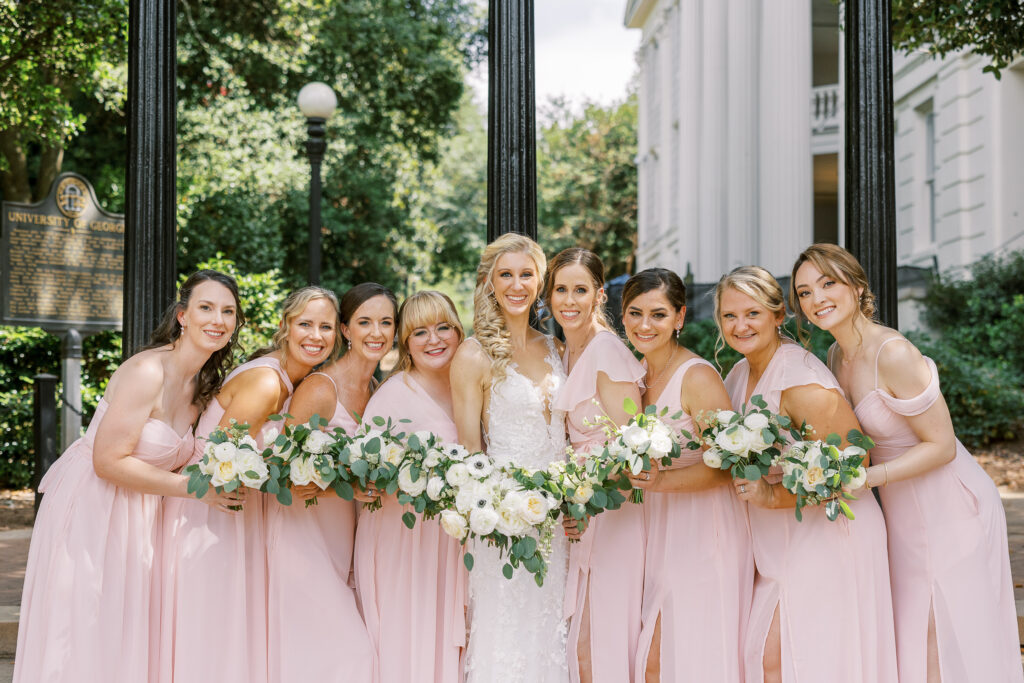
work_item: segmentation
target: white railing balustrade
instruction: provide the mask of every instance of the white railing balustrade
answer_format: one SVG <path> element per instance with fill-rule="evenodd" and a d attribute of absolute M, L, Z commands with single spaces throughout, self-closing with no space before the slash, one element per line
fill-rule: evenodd
<path fill-rule="evenodd" d="M 813 133 L 819 133 L 832 132 L 838 130 L 841 117 L 843 113 L 843 104 L 839 84 L 830 84 L 812 88 L 811 97 L 811 120 Z"/>

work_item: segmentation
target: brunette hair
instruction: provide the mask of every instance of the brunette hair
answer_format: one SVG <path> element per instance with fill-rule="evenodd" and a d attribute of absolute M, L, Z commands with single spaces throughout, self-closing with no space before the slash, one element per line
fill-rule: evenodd
<path fill-rule="evenodd" d="M 277 351 L 288 352 L 288 338 L 292 322 L 301 314 L 310 302 L 320 299 L 326 299 L 332 303 L 336 316 L 335 324 L 336 332 L 334 346 L 330 357 L 335 357 L 340 350 L 342 344 L 340 330 L 337 330 L 337 316 L 339 305 L 336 295 L 332 291 L 316 286 L 307 286 L 291 292 L 283 302 L 280 323 L 273 335 L 269 346 L 260 349 L 251 356 L 250 360 Z"/>
<path fill-rule="evenodd" d="M 228 344 L 213 353 L 196 376 L 196 385 L 192 399 L 193 404 L 204 410 L 219 388 L 223 378 L 232 365 L 235 351 L 239 348 L 239 331 L 245 323 L 245 317 L 241 305 L 237 283 L 230 275 L 215 270 L 205 269 L 193 273 L 179 286 L 177 300 L 167 308 L 160 322 L 151 334 L 147 344 L 136 352 L 158 348 L 174 343 L 181 336 L 182 326 L 178 320 L 178 314 L 188 308 L 194 290 L 199 284 L 209 281 L 216 282 L 229 290 L 235 303 L 236 322 Z"/>
<path fill-rule="evenodd" d="M 622 292 L 622 309 L 624 313 L 627 306 L 634 298 L 650 291 L 659 290 L 663 292 L 671 305 L 677 312 L 683 309 L 686 305 L 686 290 L 685 285 L 679 276 L 673 271 L 663 268 L 649 268 L 631 276 L 624 286 Z"/>
<path fill-rule="evenodd" d="M 548 262 L 548 267 L 545 279 L 543 294 L 547 309 L 551 311 L 551 298 L 555 285 L 555 276 L 561 269 L 574 264 L 583 266 L 588 272 L 595 290 L 603 289 L 605 285 L 604 270 L 603 262 L 594 252 L 580 247 L 571 247 L 560 252 Z M 598 323 L 607 330 L 613 330 L 605 312 L 605 302 L 595 298 L 593 314 Z"/>
<path fill-rule="evenodd" d="M 391 374 L 409 370 L 414 366 L 408 350 L 407 342 L 413 331 L 419 328 L 438 323 L 448 323 L 457 331 L 460 344 L 466 335 L 453 302 L 446 294 L 433 290 L 426 290 L 415 293 L 404 300 L 398 312 L 397 336 L 398 342 L 398 360 Z"/>
<path fill-rule="evenodd" d="M 350 288 L 341 298 L 339 315 L 342 324 L 349 325 L 353 315 L 363 303 L 377 296 L 385 296 L 392 304 L 395 317 L 397 317 L 398 305 L 397 297 L 388 287 L 372 282 L 364 282 Z M 339 345 L 343 344 L 346 340 L 339 331 Z"/>
<path fill-rule="evenodd" d="M 798 320 L 798 335 L 805 345 L 809 342 L 810 336 L 804 329 L 803 324 L 810 322 L 804 314 L 799 304 L 796 288 L 796 273 L 804 263 L 809 262 L 823 274 L 857 290 L 861 290 L 858 302 L 858 310 L 869 320 L 876 320 L 876 298 L 871 290 L 865 270 L 859 262 L 849 251 L 835 244 L 817 243 L 804 250 L 793 265 L 790 282 L 789 303 Z"/>

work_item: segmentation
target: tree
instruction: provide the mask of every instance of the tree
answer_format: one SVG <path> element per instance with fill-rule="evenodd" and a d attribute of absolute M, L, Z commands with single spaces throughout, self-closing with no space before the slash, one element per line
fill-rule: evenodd
<path fill-rule="evenodd" d="M 1024 4 L 1019 0 L 966 0 L 962 2 L 951 2 L 947 0 L 892 0 L 893 39 L 895 48 L 908 53 L 923 49 L 942 57 L 949 53 L 965 49 L 971 50 L 991 61 L 983 68 L 999 79 L 1002 71 L 1024 50 Z"/>
<path fill-rule="evenodd" d="M 541 243 L 547 252 L 553 253 L 570 246 L 584 246 L 603 258 L 608 278 L 633 271 L 637 229 L 637 172 L 634 160 L 637 150 L 637 96 L 631 93 L 623 102 L 606 106 L 587 102 L 578 115 L 563 101 L 553 101 L 547 114 L 550 122 L 542 128 L 538 140 L 538 224 Z"/>
<path fill-rule="evenodd" d="M 86 128 L 86 115 L 71 103 L 82 95 L 108 108 L 120 109 L 125 98 L 124 67 L 127 45 L 127 0 L 47 0 L 43 2 L 20 2 L 16 0 L 0 0 L 0 188 L 7 201 L 38 201 L 46 194 L 61 168 L 66 142 Z"/>

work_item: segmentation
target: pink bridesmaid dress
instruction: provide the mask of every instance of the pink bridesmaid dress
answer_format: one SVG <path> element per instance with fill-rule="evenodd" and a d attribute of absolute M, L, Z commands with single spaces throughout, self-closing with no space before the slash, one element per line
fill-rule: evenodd
<path fill-rule="evenodd" d="M 297 499 L 289 506 L 282 506 L 274 499 L 267 499 L 267 534 L 269 641 L 269 683 L 347 682 L 370 683 L 373 679 L 373 653 L 350 581 L 355 520 L 355 503 L 338 497 L 332 490 L 326 490 L 315 506 L 307 507 Z M 352 414 L 338 401 L 327 427 L 329 433 L 339 428 L 352 435 L 357 426 Z"/>
<path fill-rule="evenodd" d="M 934 614 L 940 672 L 942 681 L 973 682 L 1023 682 L 1004 510 L 995 484 L 958 440 L 954 460 L 920 476 L 879 487 L 888 533 L 890 566 L 900 681 L 906 683 L 924 682 L 927 674 L 927 638 L 930 612 Z M 933 378 L 922 394 L 910 399 L 897 399 L 877 386 L 877 356 L 875 389 L 856 405 L 856 414 L 866 433 L 877 443 L 871 454 L 873 463 L 880 464 L 895 459 L 920 442 L 905 417 L 923 413 L 941 397 L 938 372 L 934 363 L 926 358 Z"/>
<path fill-rule="evenodd" d="M 732 486 L 724 485 L 708 490 L 690 493 L 646 492 L 643 506 L 647 537 L 640 644 L 638 649 L 635 680 L 642 682 L 657 623 L 661 617 L 660 678 L 661 683 L 687 683 L 694 681 L 737 683 L 742 680 L 741 644 L 753 591 L 754 561 L 745 505 L 735 496 Z M 680 391 L 687 371 L 698 365 L 712 366 L 704 359 L 694 358 L 683 363 L 669 380 L 656 405 L 669 411 L 662 419 L 678 433 L 683 430 L 696 437 L 693 418 L 684 412 L 678 420 L 669 419 L 681 410 Z M 684 449 L 679 459 L 668 470 L 702 463 L 702 451 Z"/>
<path fill-rule="evenodd" d="M 744 672 L 746 683 L 762 683 L 764 645 L 775 610 L 779 609 L 783 683 L 894 683 L 898 680 L 884 519 L 872 493 L 861 488 L 855 501 L 848 501 L 857 519 L 851 521 L 841 516 L 834 523 L 827 520 L 823 509 L 804 508 L 802 523 L 796 520 L 793 509 L 768 509 L 748 504 L 756 574 L 752 605 L 744 642 Z M 797 344 L 784 342 L 774 355 L 750 395 L 761 395 L 774 413 L 779 411 L 782 392 L 788 388 L 814 384 L 843 393 L 834 377 L 820 360 Z M 749 371 L 748 362 L 742 358 L 724 380 L 735 411 L 744 404 Z M 781 474 L 776 469 L 765 478 L 770 483 L 781 482 Z"/>
<path fill-rule="evenodd" d="M 164 520 L 160 671 L 160 683 L 262 683 L 267 681 L 267 604 L 265 495 L 249 490 L 243 511 L 232 514 L 215 509 L 198 499 L 174 498 L 164 500 Z M 188 464 L 200 462 L 206 443 L 206 437 L 217 428 L 226 411 L 215 397 L 199 419 L 196 429 L 195 449 Z M 225 385 L 242 372 L 259 367 L 275 369 L 291 394 L 292 384 L 276 359 L 264 356 L 238 366 L 223 380 Z"/>
<path fill-rule="evenodd" d="M 399 504 L 394 496 L 383 496 L 383 508 L 374 512 L 360 511 L 355 544 L 355 582 L 367 629 L 376 652 L 380 683 L 457 683 L 463 679 L 461 658 L 466 642 L 465 610 L 467 577 L 460 544 L 442 531 L 437 519 L 425 520 L 418 516 L 414 528 L 409 530 L 402 521 L 402 514 L 411 508 Z M 374 393 L 365 410 L 365 420 L 375 417 L 412 420 L 399 426 L 403 432 L 430 431 L 448 443 L 457 443 L 457 431 L 452 418 L 409 373 L 401 372 L 392 376 Z"/>
<path fill-rule="evenodd" d="M 71 445 L 44 475 L 39 488 L 45 494 L 35 520 L 23 589 L 13 681 L 20 683 L 80 682 L 85 683 L 136 683 L 154 680 L 158 628 L 161 513 L 160 497 L 118 487 L 98 477 L 93 468 L 93 450 L 96 433 L 110 405 L 101 398 L 86 434 Z M 180 437 L 167 423 L 151 418 L 144 425 L 132 456 L 169 472 L 183 465 L 192 454 L 192 432 Z"/>
<path fill-rule="evenodd" d="M 574 683 L 580 681 L 578 642 L 585 608 L 589 608 L 590 656 L 594 683 L 621 683 L 631 680 L 636 666 L 636 652 L 640 634 L 644 575 L 645 537 L 643 506 L 626 501 L 620 509 L 604 513 L 591 519 L 581 539 L 570 546 L 569 569 L 564 606 L 565 618 L 571 619 L 568 637 L 568 654 L 570 677 Z M 590 421 L 603 413 L 592 401 L 598 398 L 597 378 L 602 371 L 614 382 L 633 382 L 640 386 L 646 372 L 618 336 L 609 331 L 599 331 L 586 347 L 554 400 L 554 409 L 564 411 L 571 445 L 578 453 L 602 447 L 607 438 L 600 427 L 584 425 L 584 420 Z M 568 354 L 562 364 L 567 369 Z"/>

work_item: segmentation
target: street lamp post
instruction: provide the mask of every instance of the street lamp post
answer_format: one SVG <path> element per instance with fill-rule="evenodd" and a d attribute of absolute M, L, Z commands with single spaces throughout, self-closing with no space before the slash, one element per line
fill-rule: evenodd
<path fill-rule="evenodd" d="M 298 97 L 298 105 L 307 121 L 307 131 L 306 152 L 310 162 L 311 172 L 309 208 L 309 284 L 320 285 L 321 273 L 321 166 L 326 148 L 325 129 L 326 122 L 333 114 L 337 106 L 337 99 L 332 89 L 323 82 L 313 82 L 304 86 L 300 91 Z"/>

